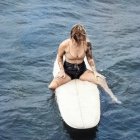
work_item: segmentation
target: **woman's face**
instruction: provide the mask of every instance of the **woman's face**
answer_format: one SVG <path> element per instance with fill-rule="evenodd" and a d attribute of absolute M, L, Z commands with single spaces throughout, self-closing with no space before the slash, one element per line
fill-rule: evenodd
<path fill-rule="evenodd" d="M 71 31 L 71 38 L 72 38 L 78 43 L 80 43 L 82 41 L 86 41 L 86 32 L 83 26 L 82 25 L 78 25 L 78 24 L 74 26 L 73 27 Z"/>
<path fill-rule="evenodd" d="M 85 35 L 84 35 L 80 33 L 75 33 L 73 36 L 74 39 L 78 42 L 85 41 Z"/>

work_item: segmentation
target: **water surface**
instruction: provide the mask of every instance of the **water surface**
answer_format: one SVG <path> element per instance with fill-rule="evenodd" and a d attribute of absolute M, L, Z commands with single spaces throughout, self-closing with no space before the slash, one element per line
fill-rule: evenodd
<path fill-rule="evenodd" d="M 114 93 L 123 103 L 122 105 L 113 104 L 108 96 L 100 89 L 101 93 L 101 120 L 96 132 L 96 135 L 92 137 L 92 139 L 101 140 L 140 140 L 140 121 L 139 123 L 140 115 L 139 101 L 140 85 L 140 38 L 140 1 L 136 0 L 131 1 L 109 0 L 85 0 L 81 1 L 63 0 L 59 1 L 55 0 L 35 0 L 37 1 L 29 0 L 4 0 L 0 2 L 0 115 L 0 140 L 70 140 L 72 139 L 61 119 L 54 97 L 47 87 L 52 78 L 53 63 L 55 59 L 59 43 L 69 37 L 69 32 L 74 23 L 81 23 L 85 25 L 90 39 L 93 45 L 93 54 L 96 62 L 97 70 L 106 76 L 110 87 Z M 79 140 L 82 138 L 79 135 Z"/>

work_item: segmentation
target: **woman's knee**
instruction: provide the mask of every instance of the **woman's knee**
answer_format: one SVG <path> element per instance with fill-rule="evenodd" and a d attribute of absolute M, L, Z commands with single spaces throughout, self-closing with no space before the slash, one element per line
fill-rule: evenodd
<path fill-rule="evenodd" d="M 55 89 L 60 86 L 70 81 L 72 79 L 68 76 L 64 77 L 66 78 L 54 78 L 54 79 L 50 84 L 48 87 L 48 88 L 53 89 Z"/>
<path fill-rule="evenodd" d="M 55 89 L 59 86 L 57 81 L 55 80 L 53 81 L 52 81 L 48 87 L 50 89 Z"/>

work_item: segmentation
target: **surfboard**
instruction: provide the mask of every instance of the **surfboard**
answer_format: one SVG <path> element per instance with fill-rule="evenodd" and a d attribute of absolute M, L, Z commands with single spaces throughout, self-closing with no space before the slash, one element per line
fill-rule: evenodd
<path fill-rule="evenodd" d="M 100 98 L 99 91 L 96 85 L 90 82 L 86 81 L 82 81 L 78 79 L 74 79 L 69 82 L 62 85 L 55 90 L 55 92 L 56 102 L 57 102 L 60 113 L 63 120 L 67 125 L 73 128 L 80 129 L 87 129 L 95 127 L 99 123 L 100 119 Z M 59 71 L 59 67 L 57 61 L 57 57 L 54 64 L 53 75 L 56 76 Z M 85 59 L 86 64 L 89 69 L 89 65 L 87 64 L 87 60 Z"/>

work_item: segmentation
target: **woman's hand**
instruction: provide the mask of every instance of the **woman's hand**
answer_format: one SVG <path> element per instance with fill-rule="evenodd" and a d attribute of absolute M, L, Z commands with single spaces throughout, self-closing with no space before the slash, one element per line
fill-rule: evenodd
<path fill-rule="evenodd" d="M 64 70 L 61 70 L 57 73 L 59 74 L 55 77 L 58 78 L 65 78 L 65 74 Z"/>

